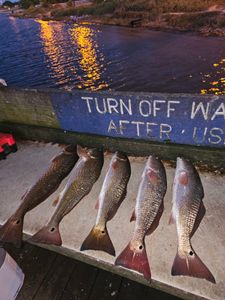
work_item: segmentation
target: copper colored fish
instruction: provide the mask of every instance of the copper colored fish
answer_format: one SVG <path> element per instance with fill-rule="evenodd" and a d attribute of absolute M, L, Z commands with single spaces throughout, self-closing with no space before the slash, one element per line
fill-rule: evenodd
<path fill-rule="evenodd" d="M 183 275 L 200 278 L 203 278 L 215 284 L 215 279 L 212 274 L 196 254 L 192 247 L 190 239 L 194 234 L 205 214 L 205 208 L 202 200 L 204 196 L 203 187 L 199 175 L 196 170 L 192 165 L 192 164 L 181 158 L 177 158 L 177 163 L 173 189 L 173 203 L 172 212 L 170 220 L 170 224 L 175 223 L 177 228 L 178 242 L 178 249 L 172 268 L 171 275 Z"/>
<path fill-rule="evenodd" d="M 144 169 L 141 182 L 139 186 L 135 209 L 131 218 L 131 221 L 136 220 L 132 239 L 131 240 L 128 245 L 117 258 L 115 262 L 116 265 L 120 265 L 129 269 L 135 270 L 144 275 L 147 280 L 150 280 L 151 274 L 147 255 L 145 245 L 145 236 L 151 234 L 158 226 L 164 208 L 163 201 L 166 192 L 167 186 L 166 174 L 165 169 L 161 161 L 153 156 L 150 156 Z"/>
<path fill-rule="evenodd" d="M 113 156 L 109 167 L 96 205 L 96 209 L 98 209 L 97 219 L 96 220 L 95 225 L 81 246 L 81 250 L 86 250 L 90 249 L 97 250 L 101 250 L 106 252 L 112 255 L 115 255 L 115 250 L 110 238 L 107 230 L 106 223 L 113 218 L 122 202 L 126 196 L 127 189 L 127 185 L 129 180 L 131 171 L 128 157 L 124 154 L 120 152 L 116 152 Z"/>
<path fill-rule="evenodd" d="M 49 244 L 61 245 L 62 243 L 61 236 L 59 230 L 59 224 L 64 217 L 79 203 L 81 199 L 85 197 L 91 190 L 95 182 L 96 182 L 100 175 L 103 164 L 104 159 L 102 151 L 94 148 L 93 149 L 83 148 L 81 146 L 77 146 L 77 152 L 79 156 L 79 160 L 72 171 L 70 175 L 67 183 L 65 187 L 59 196 L 59 202 L 57 207 L 53 215 L 47 225 L 38 231 L 34 236 L 30 238 L 30 241 L 35 242 Z"/>
<path fill-rule="evenodd" d="M 22 242 L 22 238 L 23 222 L 25 214 L 37 206 L 49 197 L 52 193 L 56 191 L 61 182 L 70 172 L 78 159 L 76 152 L 76 147 L 72 146 L 67 146 L 60 154 L 53 158 L 50 165 L 45 172 L 33 186 L 26 192 L 22 198 L 22 202 L 16 211 L 7 221 L 0 229 L 0 240 L 3 242 L 8 242 L 12 243 L 18 247 L 20 247 Z"/>

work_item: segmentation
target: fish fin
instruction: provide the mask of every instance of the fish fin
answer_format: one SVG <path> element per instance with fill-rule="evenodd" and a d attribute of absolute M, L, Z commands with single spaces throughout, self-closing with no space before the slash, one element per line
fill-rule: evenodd
<path fill-rule="evenodd" d="M 186 186 L 188 183 L 188 176 L 186 172 L 184 171 L 182 172 L 181 172 L 178 179 L 180 184 Z"/>
<path fill-rule="evenodd" d="M 98 210 L 99 208 L 99 202 L 100 202 L 98 198 L 97 201 L 95 205 L 95 209 Z"/>
<path fill-rule="evenodd" d="M 30 242 L 40 243 L 47 244 L 51 244 L 59 246 L 63 245 L 62 244 L 61 236 L 59 230 L 59 226 L 44 226 L 44 227 L 40 229 L 37 233 L 27 240 Z"/>
<path fill-rule="evenodd" d="M 175 217 L 172 209 L 171 213 L 170 218 L 168 223 L 169 225 L 177 223 L 176 222 Z"/>
<path fill-rule="evenodd" d="M 164 210 L 164 206 L 163 201 L 160 206 L 156 216 L 150 228 L 147 233 L 147 235 L 149 235 L 153 233 L 157 228 L 159 224 L 159 222 L 161 218 L 162 214 Z"/>
<path fill-rule="evenodd" d="M 204 205 L 202 201 L 201 201 L 199 209 L 195 222 L 191 235 L 191 237 L 192 237 L 198 228 L 206 212 L 205 206 Z"/>
<path fill-rule="evenodd" d="M 29 189 L 27 189 L 23 195 L 22 194 L 21 200 L 22 202 L 28 193 Z"/>
<path fill-rule="evenodd" d="M 110 238 L 106 226 L 103 230 L 95 226 L 91 231 L 82 244 L 80 249 L 81 251 L 88 250 L 98 250 L 106 252 L 111 255 L 114 256 L 115 256 L 115 251 L 114 247 Z"/>
<path fill-rule="evenodd" d="M 211 272 L 210 271 L 201 260 L 193 250 L 191 251 L 192 255 L 188 254 L 188 256 L 180 256 L 178 251 L 177 253 L 172 266 L 171 275 L 175 276 L 180 275 L 188 276 L 193 277 L 205 279 L 213 283 L 216 283 L 215 279 Z"/>
<path fill-rule="evenodd" d="M 60 159 L 58 154 L 57 156 L 56 156 L 51 159 L 51 163 L 57 163 L 61 158 Z"/>
<path fill-rule="evenodd" d="M 24 218 L 22 217 L 18 217 L 17 219 L 15 214 L 14 216 L 10 217 L 6 222 L 0 229 L 0 241 L 4 243 L 10 243 L 14 244 L 17 248 L 20 248 L 22 244 L 23 226 L 23 222 Z"/>
<path fill-rule="evenodd" d="M 142 250 L 135 251 L 135 249 L 132 249 L 131 243 L 130 242 L 127 246 L 121 253 L 117 258 L 115 262 L 115 265 L 123 266 L 124 267 L 138 272 L 144 275 L 144 276 L 146 280 L 150 280 L 151 278 L 151 273 L 150 269 L 147 255 L 146 250 L 144 245 Z"/>
<path fill-rule="evenodd" d="M 130 222 L 135 221 L 136 221 L 136 218 L 135 209 L 134 209 L 131 216 L 130 221 Z"/>
<path fill-rule="evenodd" d="M 59 195 L 53 200 L 52 205 L 54 207 L 56 207 L 60 199 L 60 195 Z"/>

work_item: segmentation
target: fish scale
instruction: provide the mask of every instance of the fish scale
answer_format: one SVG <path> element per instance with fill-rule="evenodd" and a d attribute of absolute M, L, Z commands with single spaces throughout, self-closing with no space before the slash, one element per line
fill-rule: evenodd
<path fill-rule="evenodd" d="M 26 213 L 34 208 L 47 199 L 52 193 L 56 191 L 62 181 L 70 172 L 74 166 L 78 159 L 76 152 L 76 148 L 73 146 L 66 146 L 62 152 L 53 158 L 50 164 L 44 173 L 30 189 L 26 192 L 22 198 L 22 202 L 16 211 L 7 221 L 0 229 L 0 240 L 3 242 L 10 242 L 14 244 L 18 247 L 20 247 L 22 242 L 22 235 L 23 223 L 24 217 Z"/>
<path fill-rule="evenodd" d="M 150 156 L 145 166 L 141 181 L 138 190 L 135 209 L 131 218 L 131 221 L 136 219 L 133 235 L 128 245 L 117 258 L 115 264 L 121 266 L 137 271 L 142 274 L 149 281 L 151 277 L 151 274 L 144 242 L 146 235 L 152 233 L 157 227 L 163 211 L 163 200 L 166 192 L 167 186 L 166 174 L 165 169 L 161 161 L 153 156 Z"/>
<path fill-rule="evenodd" d="M 65 187 L 58 197 L 58 204 L 55 211 L 53 215 L 46 226 L 41 229 L 32 237 L 31 237 L 30 241 L 35 242 L 48 244 L 61 245 L 62 241 L 61 236 L 59 230 L 59 225 L 62 220 L 80 201 L 83 198 L 90 192 L 95 182 L 96 182 L 100 175 L 103 164 L 104 159 L 102 150 L 94 149 L 82 148 L 81 146 L 77 146 L 77 150 L 79 157 L 79 159 L 76 165 L 72 171 L 70 175 L 67 183 Z"/>
<path fill-rule="evenodd" d="M 103 183 L 97 204 L 98 213 L 97 214 L 95 225 L 87 237 L 82 244 L 81 251 L 90 249 L 97 250 L 101 250 L 106 252 L 112 255 L 115 255 L 115 250 L 107 230 L 107 222 L 113 218 L 126 195 L 127 186 L 130 176 L 131 171 L 128 157 L 124 153 L 116 152 L 113 156 L 110 163 L 106 176 Z"/>
<path fill-rule="evenodd" d="M 173 204 L 170 223 L 175 223 L 177 228 L 178 242 L 178 246 L 177 253 L 174 260 L 171 272 L 172 275 L 182 275 L 205 279 L 215 284 L 215 279 L 210 271 L 197 255 L 194 250 L 191 243 L 191 238 L 197 229 L 205 214 L 205 208 L 202 200 L 204 196 L 204 192 L 200 177 L 197 171 L 191 163 L 182 158 L 177 158 L 177 163 L 173 187 L 173 198 L 172 202 Z"/>

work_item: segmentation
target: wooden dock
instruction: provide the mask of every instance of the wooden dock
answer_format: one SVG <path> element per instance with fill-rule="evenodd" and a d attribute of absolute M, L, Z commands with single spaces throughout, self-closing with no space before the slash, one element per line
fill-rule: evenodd
<path fill-rule="evenodd" d="M 85 300 L 105 300 L 109 299 L 124 300 L 128 299 L 133 300 L 139 299 L 143 300 L 147 299 L 162 300 L 179 300 L 179 298 L 140 284 L 103 270 L 45 249 L 26 243 L 21 250 L 8 245 L 5 248 L 17 262 L 23 270 L 25 274 L 25 279 L 24 284 L 16 300 Z"/>

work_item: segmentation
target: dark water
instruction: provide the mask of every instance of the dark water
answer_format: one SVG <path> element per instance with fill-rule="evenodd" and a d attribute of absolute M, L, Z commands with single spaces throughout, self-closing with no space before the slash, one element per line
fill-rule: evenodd
<path fill-rule="evenodd" d="M 178 34 L 158 32 L 140 29 L 123 28 L 110 26 L 96 26 L 87 24 L 77 25 L 73 23 L 51 22 L 28 19 L 17 19 L 0 13 L 0 78 L 4 78 L 9 85 L 23 87 L 60 87 L 96 90 L 106 89 L 157 92 L 208 92 L 220 94 L 225 94 L 225 39 L 216 37 L 204 37 L 188 34 Z"/>

